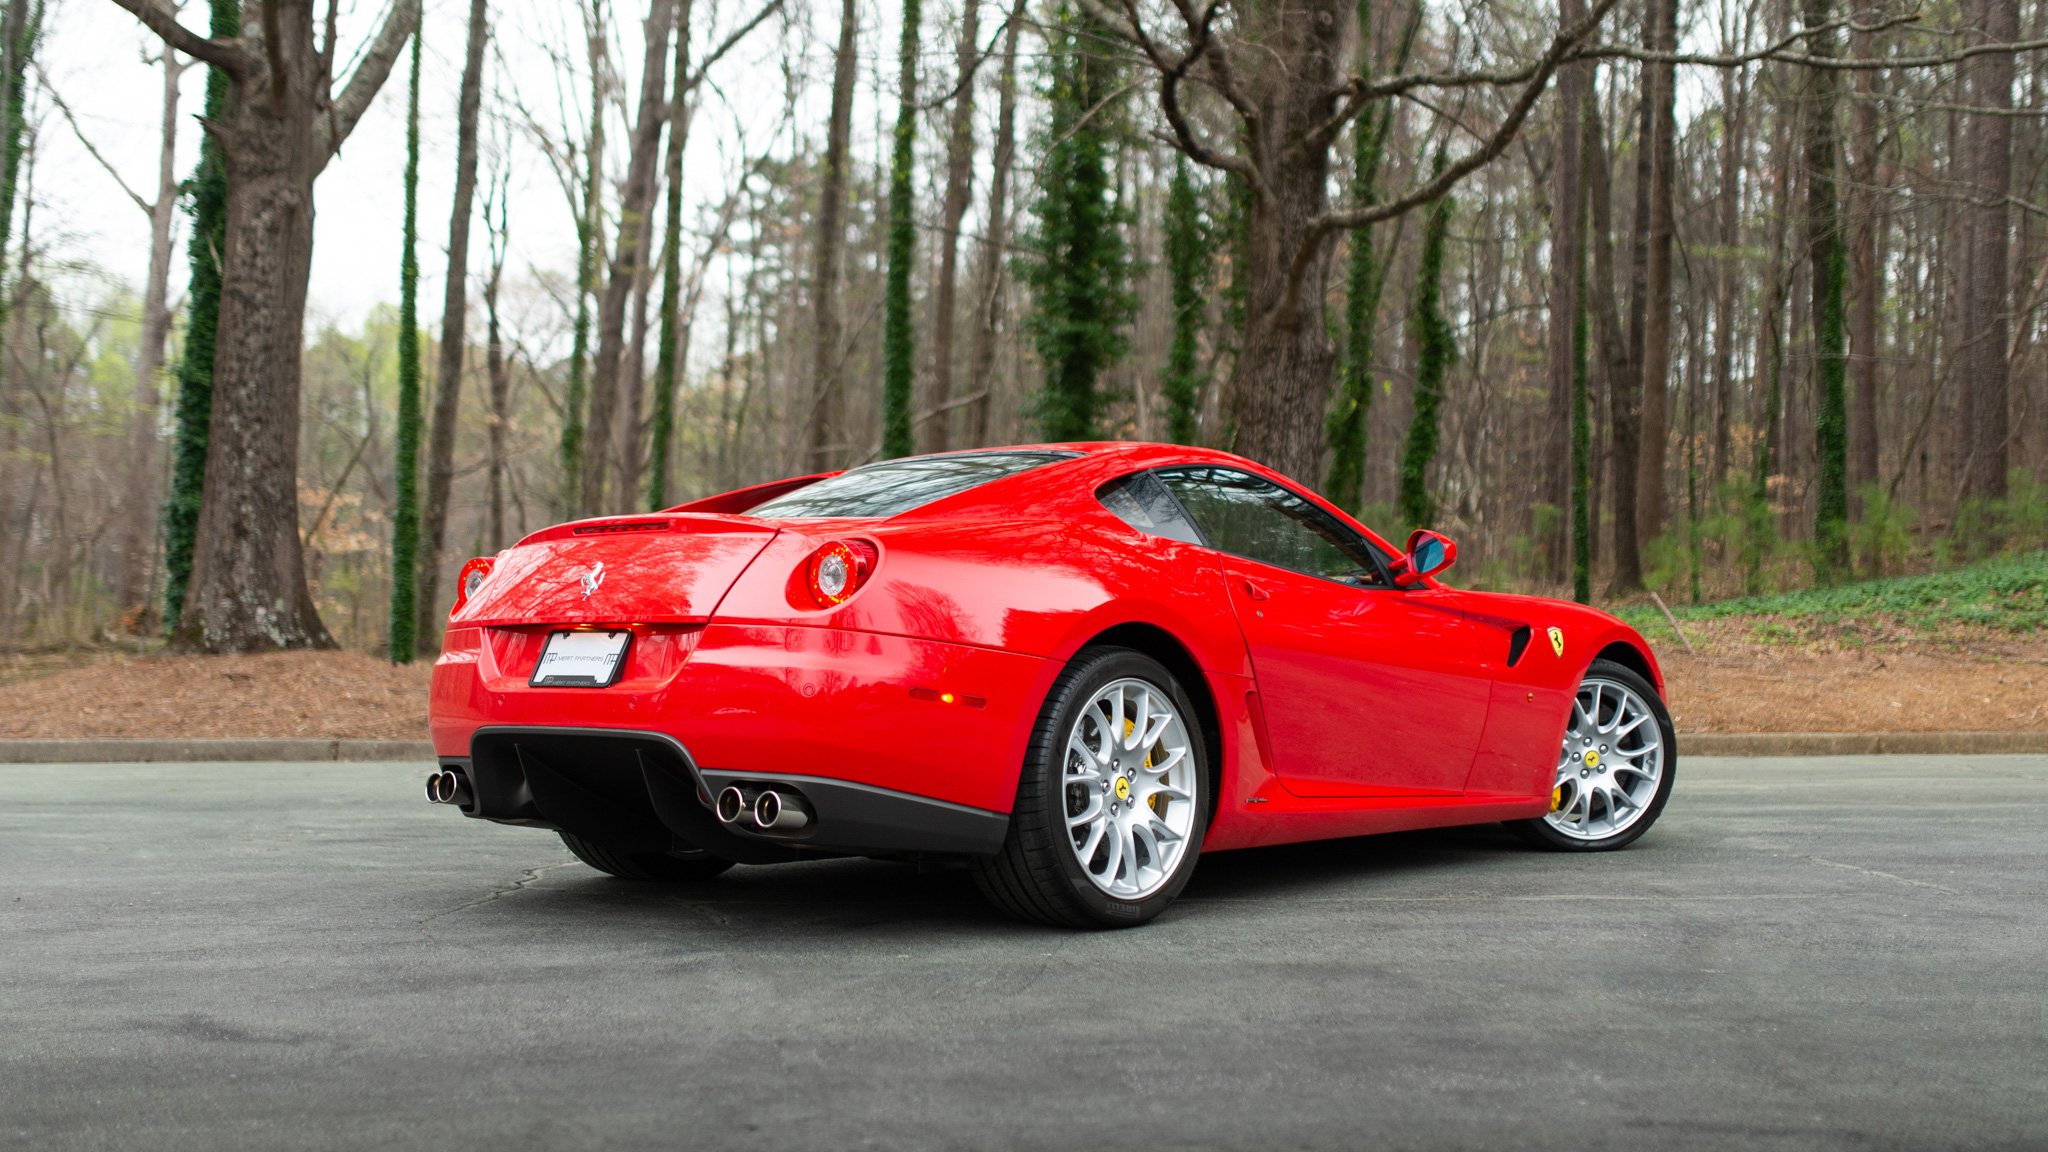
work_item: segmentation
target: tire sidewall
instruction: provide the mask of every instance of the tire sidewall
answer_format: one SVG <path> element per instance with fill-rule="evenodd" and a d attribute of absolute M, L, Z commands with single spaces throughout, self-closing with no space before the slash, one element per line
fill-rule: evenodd
<path fill-rule="evenodd" d="M 1185 690 L 1164 666 L 1144 654 L 1126 649 L 1102 649 L 1076 662 L 1057 680 L 1034 730 L 1023 771 L 1036 774 L 1040 795 L 1049 807 L 1047 828 L 1053 839 L 1050 849 L 1078 907 L 1093 921 L 1107 927 L 1136 926 L 1154 918 L 1175 900 L 1193 875 L 1214 803 L 1209 754 L 1197 713 Z M 1084 870 L 1067 837 L 1064 785 L 1066 738 L 1084 706 L 1101 687 L 1120 679 L 1139 679 L 1170 697 L 1187 732 L 1195 760 L 1196 812 L 1187 847 L 1170 878 L 1161 888 L 1141 900 L 1123 900 L 1101 890 Z"/>
<path fill-rule="evenodd" d="M 1642 675 L 1623 665 L 1603 659 L 1593 661 L 1580 679 L 1580 683 L 1595 676 L 1623 683 L 1648 702 L 1657 723 L 1664 753 L 1657 790 L 1642 817 L 1620 832 L 1597 840 L 1584 840 L 1568 836 L 1556 830 L 1542 816 L 1529 821 L 1523 826 L 1548 846 L 1559 850 L 1584 852 L 1607 851 L 1625 847 L 1647 832 L 1657 821 L 1673 789 L 1678 763 L 1677 740 L 1667 705 L 1654 686 Z"/>

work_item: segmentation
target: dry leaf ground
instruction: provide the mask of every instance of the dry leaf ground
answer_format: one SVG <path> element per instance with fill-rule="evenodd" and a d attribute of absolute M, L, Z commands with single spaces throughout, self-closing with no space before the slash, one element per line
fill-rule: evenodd
<path fill-rule="evenodd" d="M 1668 638 L 1659 648 L 1678 728 L 1695 732 L 1802 732 L 2048 730 L 2048 641 L 2015 642 L 2008 636 L 1954 636 L 1941 641 L 1764 643 L 1746 639 L 1754 630 L 1739 619 L 1686 625 L 1699 654 L 1690 656 Z M 189 738 L 270 737 L 424 739 L 429 668 L 426 664 L 398 667 L 361 653 L 313 652 L 224 657 L 84 653 L 0 665 L 0 738 Z"/>

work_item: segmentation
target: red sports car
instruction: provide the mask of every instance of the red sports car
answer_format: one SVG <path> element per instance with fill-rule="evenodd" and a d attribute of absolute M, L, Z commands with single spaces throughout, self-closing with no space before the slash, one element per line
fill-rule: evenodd
<path fill-rule="evenodd" d="M 1675 741 L 1656 662 L 1643 637 L 1610 615 L 1553 599 L 1454 590 L 1438 582 L 1456 547 L 1436 532 L 1416 531 L 1402 553 L 1307 489 L 1253 462 L 1221 452 L 1154 444 L 1100 443 L 990 449 L 907 458 L 742 489 L 655 513 L 585 520 L 548 528 L 465 568 L 432 684 L 432 732 L 440 763 L 427 795 L 476 818 L 554 830 L 580 860 L 615 877 L 704 881 L 733 866 L 847 855 L 962 860 L 990 899 L 1013 915 L 1069 926 L 1126 926 L 1153 918 L 1183 889 L 1203 851 L 1502 820 L 1542 846 L 1579 851 L 1620 848 L 1655 822 L 1675 779 Z"/>

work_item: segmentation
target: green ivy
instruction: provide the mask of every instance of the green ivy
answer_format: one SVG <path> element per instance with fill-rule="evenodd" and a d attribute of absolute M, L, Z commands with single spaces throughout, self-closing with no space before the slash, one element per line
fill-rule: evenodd
<path fill-rule="evenodd" d="M 1198 367 L 1198 353 L 1206 309 L 1206 288 L 1211 272 L 1210 231 L 1188 160 L 1177 153 L 1166 206 L 1165 245 L 1170 284 L 1173 330 L 1162 393 L 1167 407 L 1167 438 L 1176 444 L 1197 443 L 1197 425 L 1205 379 Z"/>
<path fill-rule="evenodd" d="M 170 482 L 163 513 L 166 573 L 164 625 L 167 634 L 177 630 L 191 575 L 209 442 L 214 365 L 222 281 L 219 259 L 225 244 L 227 177 L 223 151 L 212 133 L 202 133 L 197 169 L 182 189 L 189 198 L 193 232 L 187 243 L 190 268 L 186 325 L 175 406 Z M 215 123 L 224 118 L 233 82 L 224 71 L 209 67 L 203 117 Z M 241 0 L 211 0 L 209 33 L 217 40 L 239 36 Z"/>
<path fill-rule="evenodd" d="M 1046 29 L 1047 51 L 1045 98 L 1050 116 L 1038 140 L 1043 159 L 1019 276 L 1032 289 L 1033 307 L 1025 322 L 1046 375 L 1034 406 L 1042 434 L 1052 441 L 1089 439 L 1099 434 L 1100 377 L 1127 349 L 1126 325 L 1135 307 L 1121 229 L 1123 214 L 1115 200 L 1110 161 L 1117 144 L 1115 94 L 1118 89 L 1114 63 L 1093 49 L 1100 40 L 1074 5 L 1061 4 Z"/>
<path fill-rule="evenodd" d="M 1418 351 L 1413 411 L 1401 460 L 1399 501 L 1402 518 L 1409 528 L 1428 527 L 1435 516 L 1435 508 L 1427 488 L 1427 473 L 1438 451 L 1444 379 L 1458 357 L 1452 328 L 1442 312 L 1441 291 L 1442 267 L 1450 223 L 1455 209 L 1454 198 L 1446 194 L 1431 205 L 1426 223 L 1411 320 Z M 1441 172 L 1445 161 L 1440 148 L 1433 164 L 1433 173 Z"/>
<path fill-rule="evenodd" d="M 913 212 L 914 150 L 918 109 L 916 68 L 919 45 L 920 0 L 903 0 L 900 52 L 900 102 L 894 131 L 888 195 L 887 263 L 884 307 L 882 420 L 883 424 L 882 457 L 906 457 L 914 452 L 911 412 L 915 341 L 912 325 L 911 278 L 915 237 Z"/>
<path fill-rule="evenodd" d="M 422 427 L 419 329 L 417 317 L 417 198 L 420 152 L 419 119 L 420 78 L 423 34 L 417 28 L 412 36 L 408 98 L 397 361 L 398 383 L 398 410 L 396 430 L 395 501 L 392 531 L 390 612 L 388 654 L 395 665 L 412 662 L 416 638 L 417 550 L 419 539 L 418 458 Z"/>

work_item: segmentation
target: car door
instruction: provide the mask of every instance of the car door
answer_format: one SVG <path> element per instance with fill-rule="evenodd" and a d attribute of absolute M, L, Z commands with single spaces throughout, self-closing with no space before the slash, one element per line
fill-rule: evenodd
<path fill-rule="evenodd" d="M 1196 466 L 1165 469 L 1157 473 L 1220 560 L 1251 658 L 1278 774 L 1291 792 L 1305 796 L 1449 795 L 1461 792 L 1479 744 L 1491 692 L 1481 635 L 1465 618 L 1456 593 L 1420 587 L 1405 591 L 1392 584 L 1385 556 L 1373 543 L 1308 499 L 1274 482 L 1234 468 Z"/>

